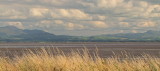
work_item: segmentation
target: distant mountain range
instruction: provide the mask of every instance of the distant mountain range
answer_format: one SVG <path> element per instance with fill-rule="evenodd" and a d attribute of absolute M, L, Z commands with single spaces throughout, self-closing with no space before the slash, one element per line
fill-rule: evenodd
<path fill-rule="evenodd" d="M 26 30 L 19 29 L 13 26 L 6 26 L 4 27 L 0 27 L 0 42 L 126 42 L 130 41 L 129 42 L 133 41 L 135 42 L 142 41 L 140 42 L 151 41 L 160 41 L 160 31 L 154 31 L 150 30 L 144 33 L 127 33 L 115 34 L 103 35 L 91 36 L 87 37 L 83 36 L 74 36 L 60 35 L 56 35 L 40 30 L 30 30 L 24 29 Z"/>
<path fill-rule="evenodd" d="M 65 41 L 69 39 L 67 38 L 71 36 L 64 36 L 60 35 L 58 36 L 41 30 L 30 30 L 24 29 L 26 30 L 19 29 L 13 26 L 7 26 L 5 27 L 0 27 L 0 42 L 19 42 L 17 41 L 22 42 L 46 42 L 59 41 L 57 42 L 61 41 Z"/>

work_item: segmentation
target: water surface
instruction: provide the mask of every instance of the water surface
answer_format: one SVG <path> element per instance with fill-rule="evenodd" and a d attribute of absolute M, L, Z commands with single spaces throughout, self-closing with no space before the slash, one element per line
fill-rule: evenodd
<path fill-rule="evenodd" d="M 67 53 L 69 53 L 71 49 L 72 50 L 81 50 L 85 48 L 86 48 L 92 53 L 96 51 L 97 48 L 98 50 L 98 52 L 101 57 L 108 57 L 114 55 L 114 54 L 119 55 L 124 53 L 128 53 L 135 56 L 139 56 L 143 54 L 151 54 L 149 55 L 160 57 L 160 42 L 108 42 L 104 43 L 103 41 L 103 43 L 97 42 L 87 42 L 71 43 L 67 42 L 69 43 L 0 43 L 0 48 L 1 54 L 3 51 L 3 55 L 4 54 L 9 51 L 10 52 L 15 52 L 16 50 L 17 54 L 19 52 L 20 54 L 22 50 L 26 49 L 30 49 L 34 50 L 32 49 L 45 48 L 58 48 L 63 51 Z"/>

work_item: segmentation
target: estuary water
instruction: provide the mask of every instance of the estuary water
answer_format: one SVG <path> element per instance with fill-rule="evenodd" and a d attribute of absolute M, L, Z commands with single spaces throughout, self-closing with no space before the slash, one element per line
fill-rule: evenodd
<path fill-rule="evenodd" d="M 92 53 L 98 50 L 98 54 L 102 57 L 109 57 L 115 55 L 123 55 L 125 53 L 135 56 L 141 56 L 143 54 L 148 54 L 153 56 L 160 57 L 160 42 L 79 42 L 75 43 L 71 42 L 66 42 L 64 43 L 0 43 L 0 51 L 4 53 L 3 54 L 9 51 L 10 52 L 14 52 L 12 51 L 16 52 L 14 51 L 21 53 L 22 50 L 27 49 L 31 49 L 48 48 L 57 48 L 67 53 L 69 53 L 71 49 L 72 50 L 84 50 L 82 49 L 87 48 L 90 53 Z"/>

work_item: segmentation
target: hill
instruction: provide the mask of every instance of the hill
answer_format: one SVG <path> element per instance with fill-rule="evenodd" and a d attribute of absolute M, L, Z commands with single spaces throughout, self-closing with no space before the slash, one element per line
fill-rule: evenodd
<path fill-rule="evenodd" d="M 105 35 L 89 36 L 90 37 L 82 36 L 73 36 L 61 35 L 57 35 L 46 32 L 42 30 L 37 30 L 19 29 L 13 26 L 7 26 L 3 27 L 0 27 L 0 42 L 134 42 L 132 41 L 137 42 L 141 41 L 139 42 L 154 41 L 160 41 L 160 31 L 154 31 L 150 30 L 146 32 L 142 33 L 128 33 L 112 34 Z"/>
<path fill-rule="evenodd" d="M 127 33 L 115 34 L 103 35 L 97 36 L 93 36 L 91 40 L 94 41 L 136 41 L 134 42 L 138 41 L 136 42 L 141 41 L 145 41 L 143 42 L 148 41 L 160 41 L 160 31 L 155 31 L 149 30 L 149 31 L 142 33 Z"/>
<path fill-rule="evenodd" d="M 68 36 L 58 36 L 41 30 L 30 30 L 24 29 L 24 30 L 16 28 L 17 27 L 11 26 L 7 26 L 5 27 L 0 27 L 0 41 L 3 42 L 16 42 L 20 41 L 23 42 L 21 41 L 26 42 L 44 42 L 48 41 L 46 42 L 57 41 L 66 41 Z"/>

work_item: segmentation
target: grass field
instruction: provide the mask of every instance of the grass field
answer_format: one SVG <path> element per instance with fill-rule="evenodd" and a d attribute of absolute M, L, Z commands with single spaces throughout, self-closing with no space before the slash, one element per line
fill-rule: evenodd
<path fill-rule="evenodd" d="M 70 54 L 66 54 L 61 51 L 57 49 L 56 49 L 54 54 L 48 50 L 42 49 L 40 51 L 34 52 L 28 50 L 29 52 L 30 53 L 25 53 L 21 56 L 7 57 L 1 57 L 0 60 L 0 71 L 160 71 L 160 59 L 146 54 L 141 57 L 131 57 L 126 54 L 125 57 L 126 58 L 121 59 L 120 57 L 115 55 L 115 56 L 108 58 L 100 58 L 96 52 L 95 51 L 95 55 L 90 56 L 86 48 L 85 50 L 84 48 L 83 52 L 76 51 L 72 51 Z"/>

